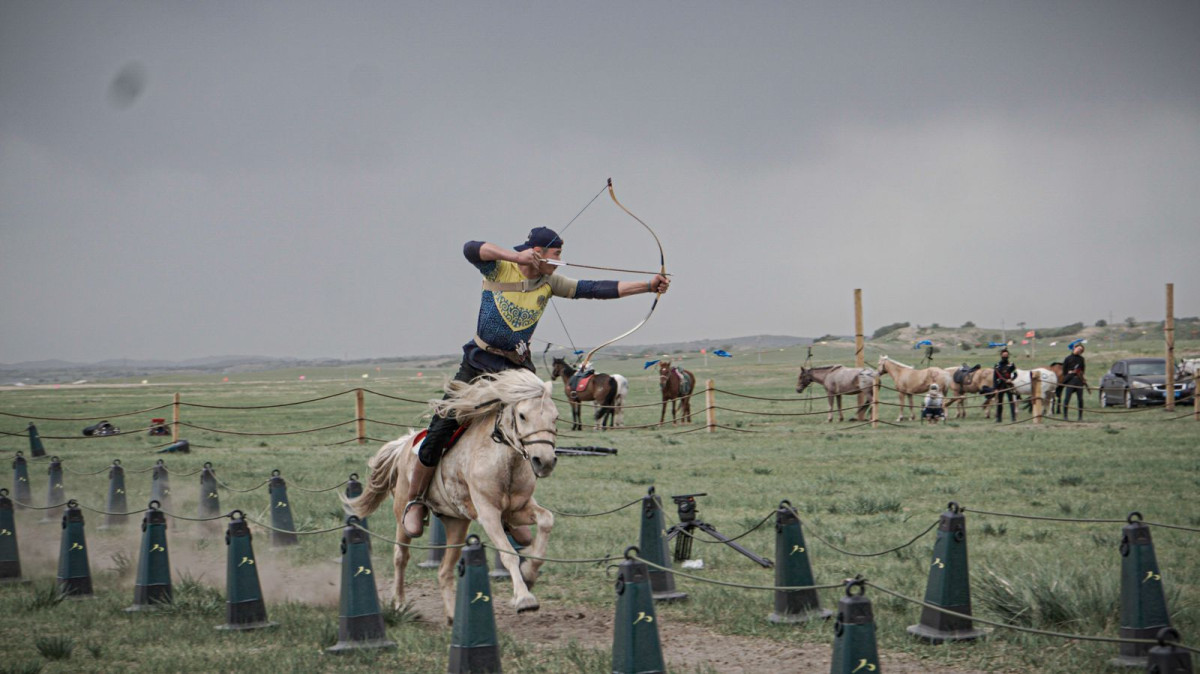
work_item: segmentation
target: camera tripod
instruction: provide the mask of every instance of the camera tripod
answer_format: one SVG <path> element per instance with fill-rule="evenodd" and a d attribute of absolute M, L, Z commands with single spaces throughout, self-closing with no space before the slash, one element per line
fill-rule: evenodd
<path fill-rule="evenodd" d="M 721 533 L 712 525 L 697 518 L 695 497 L 708 495 L 704 492 L 694 494 L 677 495 L 671 497 L 677 506 L 680 521 L 666 530 L 666 541 L 676 538 L 674 554 L 674 559 L 679 562 L 690 559 L 694 533 L 697 528 L 749 558 L 764 568 L 772 568 L 773 562 L 748 550 Z"/>

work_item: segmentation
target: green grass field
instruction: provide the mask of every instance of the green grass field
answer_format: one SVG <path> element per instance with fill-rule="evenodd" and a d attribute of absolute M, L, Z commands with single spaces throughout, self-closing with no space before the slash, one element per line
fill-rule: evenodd
<path fill-rule="evenodd" d="M 1191 419 L 1192 408 L 1098 411 L 1093 393 L 1083 423 L 994 425 L 973 408 L 970 419 L 938 426 L 858 427 L 853 422 L 825 424 L 823 390 L 793 393 L 803 348 L 723 359 L 689 356 L 684 365 L 728 392 L 793 400 L 764 401 L 717 394 L 717 406 L 759 414 L 719 410 L 717 422 L 734 430 L 698 431 L 703 413 L 688 427 L 565 434 L 560 444 L 617 447 L 616 457 L 566 457 L 536 491 L 539 503 L 564 513 L 604 511 L 642 497 L 652 485 L 660 495 L 700 492 L 699 515 L 728 535 L 742 534 L 788 498 L 802 516 L 818 584 L 861 574 L 879 585 L 916 598 L 924 594 L 934 535 L 882 557 L 852 557 L 825 546 L 815 536 L 849 551 L 872 552 L 899 546 L 935 523 L 950 500 L 966 507 L 975 616 L 1076 635 L 1118 635 L 1121 525 L 1038 521 L 977 514 L 978 510 L 1078 519 L 1121 519 L 1136 509 L 1148 520 L 1200 529 L 1200 425 Z M 17 518 L 23 565 L 33 584 L 0 587 L 0 671 L 289 671 L 444 670 L 450 632 L 437 622 L 413 622 L 407 614 L 388 612 L 389 634 L 400 650 L 335 659 L 318 653 L 337 636 L 337 533 L 302 537 L 299 546 L 272 551 L 265 530 L 254 535 L 274 631 L 232 635 L 211 629 L 224 621 L 224 548 L 219 527 L 179 522 L 170 527 L 178 602 L 162 615 L 128 615 L 138 548 L 137 527 L 99 532 L 100 515 L 85 512 L 97 600 L 56 603 L 51 595 L 61 527 L 24 510 Z M 335 395 L 361 386 L 382 394 L 419 400 L 436 397 L 449 370 L 381 366 L 379 370 L 347 367 L 189 378 L 0 390 L 0 412 L 69 421 L 36 421 L 49 453 L 64 459 L 66 493 L 86 505 L 102 509 L 108 484 L 103 469 L 115 458 L 124 463 L 131 507 L 143 506 L 151 489 L 148 468 L 161 457 L 172 472 L 172 512 L 194 516 L 198 498 L 196 470 L 207 460 L 230 487 L 252 488 L 278 468 L 286 479 L 299 530 L 337 526 L 341 509 L 331 492 L 309 492 L 339 484 L 353 471 L 362 474 L 378 443 L 356 444 L 353 394 Z M 940 666 L 989 671 L 1100 671 L 1116 653 L 1117 645 L 1027 635 L 1000 629 L 983 642 L 935 647 L 913 642 L 904 629 L 918 620 L 920 607 L 871 591 L 881 651 L 909 654 Z M 787 644 L 832 644 L 830 623 L 785 628 L 767 623 L 772 593 L 723 587 L 678 577 L 691 601 L 657 607 L 663 632 L 675 625 Z M 1195 554 L 1200 533 L 1155 527 L 1153 534 L 1172 618 L 1187 644 L 1200 643 L 1200 555 Z M 637 508 L 593 519 L 558 516 L 548 555 L 558 558 L 602 558 L 638 542 Z M 535 590 L 543 606 L 612 613 L 612 576 L 601 565 L 548 563 Z M 511 672 L 609 671 L 606 651 L 573 643 L 531 643 L 507 631 L 503 636 L 504 668 Z M 80 440 L 80 428 L 103 418 L 126 430 L 145 428 L 151 417 L 168 417 L 175 392 L 185 404 L 180 413 L 192 454 L 155 455 L 163 439 L 132 433 Z M 704 560 L 702 578 L 769 586 L 774 576 L 725 546 L 697 542 L 693 555 Z M 367 436 L 387 440 L 422 422 L 422 405 L 366 394 Z M 630 405 L 657 402 L 657 380 L 634 358 L 597 363 L 630 377 Z M 1089 350 L 1089 375 L 1094 384 L 1116 357 L 1161 353 L 1161 343 L 1149 339 Z M 260 522 L 269 519 L 266 489 L 245 493 L 221 489 L 221 510 L 239 508 Z M 768 524 L 739 541 L 765 556 L 774 557 L 774 530 Z M 34 504 L 46 504 L 46 462 L 30 462 Z M 994 353 L 939 353 L 937 365 L 995 361 Z M 819 347 L 817 361 L 853 363 L 852 345 Z M 374 561 L 382 590 L 392 575 L 390 557 L 377 540 Z M 657 422 L 658 407 L 635 407 L 625 412 L 628 426 Z M 2 435 L 4 457 L 29 446 L 21 435 Z M 395 524 L 389 512 L 371 517 L 371 529 L 390 535 Z M 0 418 L 0 432 L 23 434 L 25 418 Z M 888 354 L 912 365 L 921 357 L 897 344 Z M 410 568 L 411 579 L 431 587 L 433 572 Z M 821 603 L 834 609 L 838 592 L 825 591 Z M 1180 354 L 1200 351 L 1200 343 L 1178 343 Z M 871 345 L 868 365 L 889 347 Z M 881 418 L 895 419 L 894 407 L 882 407 Z M 327 396 L 316 403 L 274 407 Z M 338 425 L 312 433 L 279 434 Z M 668 522 L 677 515 L 667 499 Z"/>

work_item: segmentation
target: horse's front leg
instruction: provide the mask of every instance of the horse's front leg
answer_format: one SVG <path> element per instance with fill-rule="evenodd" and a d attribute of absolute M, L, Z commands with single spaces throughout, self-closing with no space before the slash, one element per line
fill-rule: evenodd
<path fill-rule="evenodd" d="M 444 551 L 443 559 L 438 569 L 438 582 L 443 601 L 447 624 L 453 624 L 455 612 L 455 600 L 457 577 L 455 568 L 461 555 L 461 545 L 465 541 L 470 521 L 466 519 L 443 517 L 442 521 L 446 532 L 446 543 L 448 547 Z"/>
<path fill-rule="evenodd" d="M 518 612 L 534 611 L 540 607 L 536 598 L 530 591 L 520 572 L 518 564 L 513 563 L 520 558 L 504 531 L 500 510 L 493 504 L 475 497 L 474 502 L 478 512 L 477 521 L 482 525 L 492 544 L 500 552 L 501 558 L 513 581 L 514 597 L 511 604 Z"/>
<path fill-rule="evenodd" d="M 537 534 L 529 550 L 529 557 L 520 565 L 520 575 L 530 588 L 534 585 L 539 575 L 539 571 L 548 548 L 548 541 L 550 533 L 554 525 L 554 516 L 550 511 L 542 507 L 531 497 L 526 507 L 509 516 L 510 525 L 520 525 L 537 524 Z M 506 564 L 511 574 L 515 571 Z"/>
<path fill-rule="evenodd" d="M 405 602 L 405 593 L 404 586 L 406 566 L 411 552 L 407 546 L 411 539 L 406 533 L 402 524 L 402 513 L 396 513 L 397 524 L 396 539 L 401 545 L 395 545 L 393 558 L 394 564 L 393 593 L 392 606 L 397 609 L 402 608 Z M 395 500 L 397 506 L 402 509 L 401 500 Z"/>
<path fill-rule="evenodd" d="M 572 431 L 582 431 L 581 414 L 581 403 L 571 402 L 572 420 Z"/>
<path fill-rule="evenodd" d="M 827 423 L 832 423 L 832 415 L 834 407 L 834 396 L 830 394 L 827 394 Z"/>

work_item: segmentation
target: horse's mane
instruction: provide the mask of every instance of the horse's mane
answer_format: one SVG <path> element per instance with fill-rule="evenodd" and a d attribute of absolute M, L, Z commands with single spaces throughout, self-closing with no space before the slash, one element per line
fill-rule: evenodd
<path fill-rule="evenodd" d="M 481 376 L 472 382 L 450 381 L 447 387 L 448 398 L 429 401 L 434 413 L 443 416 L 454 416 L 461 424 L 487 416 L 497 411 L 501 406 L 525 400 L 540 398 L 550 400 L 551 386 L 526 369 L 516 369 Z"/>
<path fill-rule="evenodd" d="M 886 355 L 882 355 L 881 358 L 885 360 L 889 361 L 904 368 L 911 369 L 917 369 L 913 367 L 903 363 L 895 359 L 891 358 Z"/>

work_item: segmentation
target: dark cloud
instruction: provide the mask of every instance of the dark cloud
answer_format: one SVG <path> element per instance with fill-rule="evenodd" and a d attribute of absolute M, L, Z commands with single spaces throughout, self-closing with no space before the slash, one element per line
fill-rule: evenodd
<path fill-rule="evenodd" d="M 765 332 L 807 334 L 848 331 L 850 291 L 864 287 L 870 324 L 897 321 L 1056 324 L 1161 312 L 1162 283 L 1175 281 L 1178 313 L 1200 313 L 1187 291 L 1200 277 L 1184 254 L 1200 245 L 1195 219 L 1200 161 L 1200 6 L 1193 2 L 943 3 L 621 3 L 606 6 L 461 4 L 6 2 L 0 13 L 0 312 L 24 318 L 0 326 L 0 362 L 37 358 L 184 357 L 230 352 L 336 356 L 448 351 L 471 335 L 477 279 L 458 253 L 463 240 L 481 238 L 512 246 L 532 224 L 564 224 L 611 174 L 624 200 L 662 235 L 677 282 L 639 341 Z M 643 267 L 657 262 L 649 235 L 601 201 L 570 232 L 574 259 Z M 633 299 L 619 304 L 559 303 L 575 340 L 594 343 L 637 323 L 646 307 Z M 1115 256 L 1144 272 L 1114 279 L 1107 261 Z M 559 342 L 563 329 L 549 319 L 538 332 Z M 206 329 L 178 330 L 180 316 Z"/>

